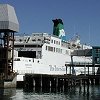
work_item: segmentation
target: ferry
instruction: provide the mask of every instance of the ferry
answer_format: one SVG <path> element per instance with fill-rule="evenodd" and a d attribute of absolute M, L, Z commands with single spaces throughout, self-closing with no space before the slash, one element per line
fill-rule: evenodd
<path fill-rule="evenodd" d="M 87 45 L 84 45 L 80 43 L 80 38 L 77 34 L 74 39 L 68 40 L 66 40 L 66 36 L 65 34 L 64 27 L 63 23 L 61 19 L 57 19 L 53 20 L 54 25 L 53 30 L 53 34 L 43 33 L 32 33 L 32 35 L 22 35 L 24 36 L 19 35 L 14 37 L 15 38 L 14 47 L 14 58 L 13 67 L 14 71 L 18 73 L 17 77 L 17 81 L 23 81 L 23 79 L 24 75 L 28 73 L 31 74 L 38 74 L 55 75 L 63 75 L 70 74 L 70 67 L 66 66 L 66 64 L 70 64 L 72 61 L 71 55 L 75 50 L 79 50 L 92 49 L 92 47 Z M 90 57 L 80 56 L 73 56 L 73 63 L 92 63 L 92 59 L 90 55 Z M 87 71 L 87 68 L 81 67 L 73 67 L 74 73 L 76 75 L 83 74 Z M 92 69 L 92 68 L 90 68 L 89 70 L 91 73 Z M 97 68 L 96 67 L 95 72 L 97 72 Z M 85 72 L 84 71 L 85 69 Z"/>

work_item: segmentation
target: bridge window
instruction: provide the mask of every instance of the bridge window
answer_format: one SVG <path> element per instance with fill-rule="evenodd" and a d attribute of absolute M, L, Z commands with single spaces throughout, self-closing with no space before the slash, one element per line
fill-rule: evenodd
<path fill-rule="evenodd" d="M 53 40 L 51 40 L 51 43 L 53 43 Z"/>
<path fill-rule="evenodd" d="M 47 51 L 47 47 L 46 45 L 46 49 Z"/>
<path fill-rule="evenodd" d="M 53 47 L 48 46 L 48 51 L 53 51 Z"/>

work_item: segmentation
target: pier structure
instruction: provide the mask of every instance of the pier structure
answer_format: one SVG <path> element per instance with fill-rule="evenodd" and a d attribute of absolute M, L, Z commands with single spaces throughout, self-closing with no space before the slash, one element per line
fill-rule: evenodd
<path fill-rule="evenodd" d="M 85 75 L 87 76 L 81 75 L 45 75 L 41 74 L 43 75 L 37 74 L 25 74 L 24 81 L 24 85 L 23 83 L 22 87 L 29 90 L 32 89 L 34 89 L 36 92 L 39 88 L 42 92 L 48 91 L 49 92 L 64 92 L 68 89 L 70 89 L 77 86 L 83 87 L 81 86 L 88 87 L 90 86 L 88 85 L 99 85 L 100 83 L 100 75 Z"/>
<path fill-rule="evenodd" d="M 16 76 L 14 72 L 13 71 L 13 64 L 14 48 L 14 33 L 17 32 L 18 32 L 19 28 L 18 20 L 17 19 L 14 8 L 11 6 L 7 4 L 0 4 L 0 87 L 3 88 L 16 87 Z"/>
<path fill-rule="evenodd" d="M 100 66 L 100 47 L 98 46 L 93 46 L 92 49 L 78 50 L 74 50 L 71 54 L 71 62 L 66 62 L 65 66 L 66 64 L 66 68 L 70 67 L 70 74 L 75 74 L 73 71 L 74 67 L 84 67 L 84 71 L 85 72 L 81 73 L 87 75 L 85 74 L 90 75 L 100 74 L 99 68 Z M 88 63 L 84 62 L 85 63 L 79 62 L 74 62 L 73 57 L 76 56 L 81 56 L 82 57 L 83 55 L 84 59 L 86 57 L 91 57 L 92 59 L 93 60 L 89 63 L 88 61 Z M 96 74 L 95 71 L 95 70 L 98 66 L 98 70 Z M 92 68 L 92 69 L 91 73 L 89 69 Z M 88 70 L 86 72 L 86 67 Z"/>
<path fill-rule="evenodd" d="M 41 74 L 43 75 L 37 74 L 32 75 L 34 74 L 25 74 L 24 83 L 23 87 L 25 88 L 29 88 L 37 90 L 37 89 L 41 89 L 42 91 L 46 91 L 44 90 L 53 92 L 56 91 L 54 92 L 58 91 L 58 92 L 62 91 L 66 91 L 67 87 L 69 87 L 69 88 L 73 86 L 75 86 L 75 81 L 72 77 L 64 75 L 47 75 L 43 74 L 45 75 Z"/>
<path fill-rule="evenodd" d="M 79 67 L 84 67 L 84 68 L 83 72 L 79 75 L 76 75 L 76 78 L 79 79 L 78 77 L 80 77 L 80 79 L 81 83 L 83 79 L 84 80 L 86 81 L 87 79 L 87 84 L 91 84 L 89 83 L 94 84 L 100 84 L 100 47 L 98 46 L 93 46 L 92 49 L 78 50 L 74 50 L 71 54 L 71 62 L 69 63 L 64 64 L 66 65 L 66 68 L 70 67 L 70 75 L 75 75 L 75 71 L 74 68 Z M 73 58 L 74 56 L 78 56 L 91 57 L 92 58 L 92 62 L 90 63 L 89 63 L 83 62 L 85 63 L 78 62 L 74 62 Z M 90 71 L 90 67 L 92 70 L 93 71 Z M 97 69 L 97 72 L 94 71 Z"/>

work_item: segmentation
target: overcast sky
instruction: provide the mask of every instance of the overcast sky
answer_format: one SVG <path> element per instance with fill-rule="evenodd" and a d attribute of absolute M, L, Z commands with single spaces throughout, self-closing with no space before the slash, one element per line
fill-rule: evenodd
<path fill-rule="evenodd" d="M 77 33 L 79 34 L 81 39 L 81 43 L 86 43 L 92 45 L 100 46 L 100 0 L 0 0 L 0 3 L 7 3 L 11 5 L 15 8 L 16 14 L 18 18 L 20 26 L 19 34 L 25 34 L 23 33 L 30 34 L 36 32 L 45 32 L 51 34 L 52 34 L 53 30 L 53 24 L 52 19 L 59 18 L 60 18 L 63 20 L 65 32 L 66 32 L 67 38 L 68 40 L 73 37 Z"/>

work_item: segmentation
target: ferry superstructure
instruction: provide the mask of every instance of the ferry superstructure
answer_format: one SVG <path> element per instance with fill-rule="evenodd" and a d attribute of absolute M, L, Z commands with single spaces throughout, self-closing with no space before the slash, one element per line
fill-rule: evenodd
<path fill-rule="evenodd" d="M 14 45 L 15 49 L 14 56 L 14 71 L 18 73 L 17 77 L 17 81 L 23 81 L 23 76 L 26 74 L 24 73 L 39 74 L 58 75 L 61 75 L 70 74 L 70 68 L 66 68 L 65 64 L 67 63 L 71 63 L 71 53 L 75 50 L 80 50 L 89 49 L 93 48 L 91 46 L 83 45 L 80 42 L 80 40 L 78 36 L 76 36 L 76 38 L 69 41 L 66 41 L 62 39 L 64 35 L 64 31 L 62 25 L 60 28 L 62 28 L 62 29 L 59 31 L 63 33 L 60 37 L 54 33 L 55 31 L 57 34 L 57 26 L 55 29 L 55 22 L 54 24 L 54 29 L 53 35 L 46 33 L 34 33 L 30 36 L 25 36 L 27 35 L 21 36 L 15 36 L 15 40 Z M 74 56 L 73 58 L 73 62 L 79 63 L 77 62 L 84 63 L 92 63 L 92 61 L 91 57 L 79 56 Z M 76 75 L 84 73 L 84 67 L 74 67 L 74 70 Z M 92 68 L 89 70 L 92 71 Z M 62 23 L 59 24 L 63 25 Z M 57 18 L 56 21 L 58 21 Z M 97 70 L 98 69 L 94 70 L 97 71 Z M 54 19 L 53 21 L 55 21 Z"/>

